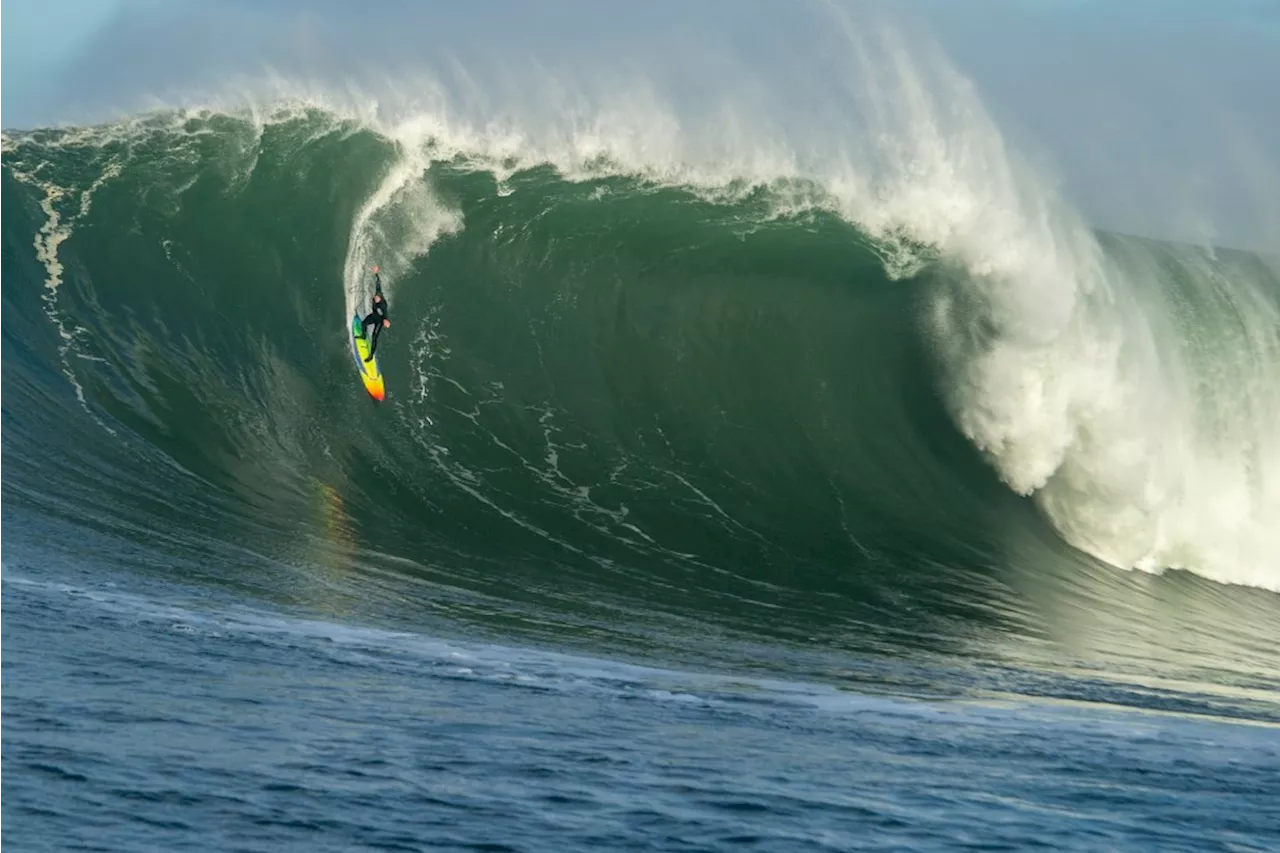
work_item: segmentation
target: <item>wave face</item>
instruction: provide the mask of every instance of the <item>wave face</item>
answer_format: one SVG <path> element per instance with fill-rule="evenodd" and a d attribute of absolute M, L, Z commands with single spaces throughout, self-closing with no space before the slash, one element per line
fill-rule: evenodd
<path fill-rule="evenodd" d="M 1117 573 L 1113 568 L 1180 569 L 1224 583 L 1280 590 L 1280 384 L 1280 274 L 1268 258 L 1091 233 L 1012 162 L 989 125 L 952 135 L 924 99 L 906 107 L 918 132 L 869 153 L 822 159 L 782 146 L 699 147 L 673 122 L 608 115 L 568 132 L 482 126 L 430 110 L 389 126 L 321 106 L 286 103 L 252 111 L 160 112 L 105 126 L 11 133 L 4 136 L 5 504 L 195 556 L 219 549 L 218 580 L 310 596 L 390 602 L 421 581 L 458 591 L 453 613 L 576 613 L 600 635 L 642 636 L 657 623 L 719 625 L 798 641 L 861 647 L 963 648 L 980 635 L 1074 636 L 1132 651 L 1134 630 L 1169 655 L 1172 626 L 1151 608 L 1183 581 Z M 368 300 L 373 263 L 381 263 L 394 322 L 378 350 L 390 395 L 381 408 L 369 403 L 352 368 L 346 320 Z M 1222 644 L 1224 623 L 1247 638 L 1274 626 L 1275 599 L 1243 591 L 1204 595 L 1179 611 Z M 1080 603 L 1099 610 L 1081 627 Z"/>

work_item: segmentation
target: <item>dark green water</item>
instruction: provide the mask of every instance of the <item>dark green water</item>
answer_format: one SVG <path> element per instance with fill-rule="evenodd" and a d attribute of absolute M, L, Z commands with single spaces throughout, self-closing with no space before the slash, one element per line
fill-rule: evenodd
<path fill-rule="evenodd" d="M 19 788 L 50 744 L 34 721 L 85 686 L 70 649 L 54 652 L 58 677 L 34 687 L 41 644 L 131 648 L 90 667 L 95 674 L 173 666 L 214 684 L 183 720 L 244 749 L 266 749 L 276 731 L 312 731 L 308 774 L 326 765 L 319 718 L 342 717 L 341 681 L 364 664 L 316 660 L 311 637 L 252 646 L 260 632 L 293 636 L 302 618 L 356 632 L 358 653 L 379 659 L 352 681 L 347 721 L 375 743 L 384 727 L 403 740 L 384 777 L 356 744 L 334 764 L 374 778 L 422 778 L 410 708 L 456 700 L 477 732 L 435 733 L 462 750 L 507 750 L 501 738 L 558 738 L 575 725 L 599 755 L 630 748 L 660 760 L 654 732 L 729 725 L 713 716 L 682 721 L 643 703 L 611 733 L 576 692 L 547 704 L 441 674 L 450 646 L 408 652 L 386 636 L 452 637 L 490 643 L 486 665 L 561 684 L 581 664 L 493 649 L 536 648 L 645 664 L 645 674 L 580 678 L 614 706 L 633 689 L 668 689 L 719 709 L 715 678 L 669 673 L 716 671 L 836 692 L 891 729 L 894 716 L 869 696 L 1014 699 L 1006 737 L 1024 738 L 1043 700 L 1180 715 L 1174 740 L 1198 743 L 1242 720 L 1246 750 L 1272 740 L 1244 775 L 1232 819 L 1208 803 L 1203 850 L 1232 835 L 1247 850 L 1276 828 L 1274 811 L 1244 811 L 1276 759 L 1271 726 L 1280 721 L 1280 603 L 1254 527 L 1238 527 L 1239 560 L 1194 562 L 1212 551 L 1187 531 L 1178 571 L 1160 575 L 1108 566 L 1074 526 L 1101 493 L 1118 519 L 1133 509 L 1123 493 L 1079 488 L 1095 457 L 1072 456 L 1040 498 L 1007 486 L 1011 463 L 972 441 L 974 419 L 999 407 L 959 395 L 970 375 L 957 352 L 995 352 L 1004 327 L 997 311 L 956 338 L 941 334 L 994 301 L 957 259 L 921 243 L 876 240 L 821 203 L 779 216 L 779 187 L 740 185 L 726 197 L 637 177 L 607 163 L 571 181 L 545 164 L 505 168 L 469 155 L 425 157 L 422 171 L 365 216 L 405 151 L 370 129 L 312 111 L 259 125 L 228 116 L 157 117 L 108 128 L 8 134 L 4 150 L 4 527 L 9 671 L 6 675 L 6 776 Z M 1277 283 L 1264 258 L 1228 252 L 1192 263 L 1182 249 L 1103 235 L 1098 248 L 1116 271 L 1156 270 L 1177 310 L 1125 345 L 1124 364 L 1137 364 L 1166 337 L 1203 343 L 1234 321 L 1242 344 L 1204 350 L 1200 368 L 1269 353 L 1230 283 Z M 389 398 L 376 406 L 358 384 L 345 331 L 353 296 L 363 304 L 367 262 L 384 264 L 393 325 L 378 346 Z M 771 707 L 732 719 L 762 768 L 772 726 L 801 726 L 793 755 L 837 754 L 862 732 L 846 715 L 805 726 Z M 824 764 L 780 774 L 743 806 L 766 848 L 806 849 L 775 810 L 805 773 L 822 790 L 840 791 L 850 769 Z M 178 824 L 153 837 L 112 836 L 130 845 L 177 843 L 207 820 L 212 777 L 173 786 Z M 267 734 L 219 730 L 210 708 L 264 700 L 231 673 L 271 671 Z M 1247 439 L 1268 398 L 1238 426 L 1223 418 L 1215 437 L 1245 436 L 1258 508 L 1277 488 L 1267 446 Z M 965 796 L 925 846 L 993 820 L 1000 807 Z M 976 775 L 1019 760 L 1002 736 L 950 756 Z M 1060 748 L 1094 750 L 1078 772 L 1099 785 L 1107 746 L 1090 742 L 1063 712 Z M 238 645 L 220 664 L 162 632 L 174 624 Z M 877 741 L 877 762 L 937 730 L 917 719 Z M 463 798 L 455 843 L 476 837 L 496 806 Z M 689 836 L 674 795 L 653 810 L 672 850 Z M 519 845 L 522 820 L 511 816 L 509 848 L 556 849 L 557 829 L 544 826 Z M 307 812 L 344 797 L 320 778 L 296 783 Z M 1088 848 L 1090 817 L 1062 818 L 1055 846 Z M 138 760 L 140 775 L 157 774 L 184 749 L 179 739 Z M 1182 793 L 1138 795 L 1135 814 L 1179 810 Z M 857 815 L 831 802 L 817 820 L 839 836 Z M 710 745 L 700 779 L 721 778 L 733 754 Z M 926 749 L 896 785 L 905 792 L 934 772 Z M 898 820 L 907 827 L 937 805 L 905 797 Z M 1042 766 L 1043 806 L 1072 785 Z M 28 826 L 38 817 L 6 807 L 6 841 Z M 613 846 L 647 835 L 641 819 L 614 828 Z M 1073 447 L 1117 447 L 1127 439 L 1084 432 Z M 284 829 L 240 841 L 249 847 L 298 841 Z M 541 784 L 509 767 L 492 771 L 521 791 Z M 96 785 L 68 744 L 62 771 Z M 965 711 L 936 725 L 964 733 L 982 714 Z M 1195 515 L 1181 505 L 1156 518 L 1161 531 Z M 42 607 L 78 627 L 60 635 L 39 619 Z M 139 694 L 115 686 L 100 701 L 130 707 Z M 270 807 L 287 816 L 298 803 L 274 787 Z M 1220 752 L 1187 758 L 1211 778 Z M 1143 832 L 1119 829 L 1116 846 L 1143 846 Z M 431 838 L 430 822 L 399 841 L 410 848 Z M 907 247 L 913 263 L 887 269 L 882 259 Z M 733 844 L 718 828 L 693 848 Z M 577 771 L 551 762 L 540 771 L 564 779 Z M 166 689 L 146 686 L 146 703 L 165 703 Z M 142 641 L 130 623 L 169 638 Z M 885 845 L 909 843 L 888 823 Z M 1132 766 L 1158 759 L 1136 746 Z"/>

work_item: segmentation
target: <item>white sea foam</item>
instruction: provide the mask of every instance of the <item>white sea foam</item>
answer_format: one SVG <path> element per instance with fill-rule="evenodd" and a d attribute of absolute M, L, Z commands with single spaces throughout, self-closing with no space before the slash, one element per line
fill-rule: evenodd
<path fill-rule="evenodd" d="M 104 423 L 90 407 L 71 361 L 72 357 L 89 358 L 79 349 L 78 340 L 83 330 L 68 319 L 58 303 L 65 270 L 59 255 L 60 245 L 72 236 L 76 224 L 90 213 L 94 194 L 106 183 L 119 175 L 121 166 L 117 159 L 107 163 L 100 174 L 89 186 L 82 189 L 62 186 L 52 180 L 41 177 L 36 169 L 26 170 L 21 162 L 5 157 L 15 180 L 34 186 L 42 195 L 40 208 L 47 219 L 34 236 L 33 246 L 37 260 L 43 265 L 46 275 L 42 298 L 45 314 L 57 330 L 60 340 L 58 348 L 62 371 L 72 388 L 80 405 L 107 432 L 114 435 L 115 431 Z M 11 142 L 6 136 L 4 147 L 6 155 L 12 151 Z"/>

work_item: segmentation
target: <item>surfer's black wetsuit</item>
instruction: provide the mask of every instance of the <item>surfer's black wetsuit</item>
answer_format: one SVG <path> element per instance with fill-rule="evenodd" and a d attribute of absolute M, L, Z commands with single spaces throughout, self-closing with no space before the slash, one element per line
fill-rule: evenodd
<path fill-rule="evenodd" d="M 370 341 L 370 354 L 365 358 L 366 362 L 371 361 L 376 350 L 378 337 L 384 326 L 383 321 L 387 319 L 387 302 L 383 296 L 379 275 L 375 273 L 376 288 L 371 313 L 362 320 L 362 333 L 368 338 L 367 329 L 371 323 L 374 327 L 372 337 Z"/>

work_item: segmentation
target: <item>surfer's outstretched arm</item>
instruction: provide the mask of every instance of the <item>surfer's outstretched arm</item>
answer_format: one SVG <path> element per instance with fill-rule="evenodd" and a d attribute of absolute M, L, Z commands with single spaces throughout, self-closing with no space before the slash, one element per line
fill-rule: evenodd
<path fill-rule="evenodd" d="M 375 280 L 376 293 L 380 295 L 382 294 L 382 289 L 379 272 L 380 268 L 378 265 L 374 265 L 372 270 Z"/>

